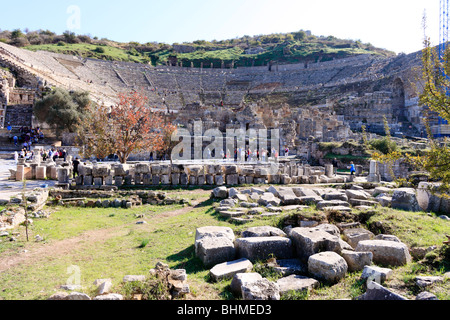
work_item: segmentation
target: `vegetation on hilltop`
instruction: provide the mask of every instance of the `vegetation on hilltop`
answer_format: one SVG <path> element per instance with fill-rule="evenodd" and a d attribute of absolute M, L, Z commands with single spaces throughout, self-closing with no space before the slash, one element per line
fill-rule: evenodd
<path fill-rule="evenodd" d="M 385 56 L 390 56 L 395 54 L 387 50 L 377 48 L 370 44 L 365 44 L 358 40 L 339 39 L 332 36 L 325 37 L 313 35 L 309 32 L 301 31 L 291 33 L 250 36 L 245 36 L 233 39 L 214 41 L 197 40 L 191 43 L 173 44 L 150 42 L 143 44 L 137 42 L 121 43 L 105 39 L 100 39 L 86 35 L 77 35 L 69 30 L 60 36 L 48 30 L 28 31 L 17 30 L 0 32 L 0 41 L 12 45 L 34 51 L 42 50 L 104 60 L 149 63 L 153 65 L 166 65 L 169 61 L 174 64 L 181 64 L 185 67 L 210 67 L 220 68 L 222 64 L 226 67 L 258 66 L 267 65 L 272 62 L 285 63 L 296 63 L 325 61 L 363 54 L 371 54 Z"/>

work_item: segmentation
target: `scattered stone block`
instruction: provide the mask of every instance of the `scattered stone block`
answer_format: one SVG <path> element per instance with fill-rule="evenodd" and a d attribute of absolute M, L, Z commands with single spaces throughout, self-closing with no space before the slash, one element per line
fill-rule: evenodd
<path fill-rule="evenodd" d="M 322 230 L 313 228 L 294 228 L 290 231 L 289 236 L 292 240 L 298 256 L 303 262 L 306 262 L 310 256 L 322 251 L 332 251 L 340 253 L 341 249 L 340 238 L 332 235 Z"/>
<path fill-rule="evenodd" d="M 205 237 L 195 242 L 195 252 L 197 257 L 203 262 L 204 266 L 209 267 L 213 266 L 217 264 L 232 260 L 236 257 L 236 250 L 233 242 L 229 238 L 225 237 Z"/>
<path fill-rule="evenodd" d="M 369 266 L 365 266 L 362 273 L 361 278 L 370 281 L 374 281 L 380 284 L 381 284 L 387 280 L 392 274 L 392 269 L 387 268 L 383 268 L 371 265 Z"/>
<path fill-rule="evenodd" d="M 303 274 L 307 273 L 307 266 L 298 259 L 293 258 L 295 259 L 277 259 L 275 264 L 270 264 L 270 265 L 275 271 L 279 272 L 285 277 L 294 274 Z"/>
<path fill-rule="evenodd" d="M 326 208 L 327 207 L 345 207 L 350 208 L 350 204 L 348 202 L 339 200 L 324 200 L 317 203 L 317 208 L 318 210 L 322 210 Z"/>
<path fill-rule="evenodd" d="M 210 271 L 210 275 L 212 280 L 217 282 L 225 279 L 229 279 L 233 278 L 235 274 L 241 273 L 245 273 L 251 271 L 253 267 L 253 265 L 250 260 L 244 258 L 219 264 L 215 265 Z"/>
<path fill-rule="evenodd" d="M 357 300 L 408 300 L 408 299 L 394 292 L 389 290 L 381 285 L 377 283 L 372 281 L 367 284 L 367 292 L 357 298 Z"/>
<path fill-rule="evenodd" d="M 317 287 L 321 284 L 317 280 L 303 276 L 299 275 L 289 275 L 291 276 L 284 277 L 280 279 L 276 282 L 279 288 L 281 297 L 285 294 L 291 291 L 299 292 L 300 291 L 310 290 Z"/>
<path fill-rule="evenodd" d="M 346 260 L 338 254 L 334 252 L 327 251 L 325 252 L 318 253 L 309 257 L 308 262 L 308 270 L 313 276 L 330 283 L 336 283 L 340 281 L 347 273 L 348 267 Z"/>
<path fill-rule="evenodd" d="M 444 280 L 444 278 L 440 276 L 416 276 L 414 280 L 419 287 L 424 288 L 432 285 L 436 283 L 442 283 Z"/>
<path fill-rule="evenodd" d="M 345 229 L 343 232 L 344 238 L 348 244 L 350 244 L 351 247 L 355 249 L 360 241 L 373 239 L 375 236 L 373 233 L 366 229 L 362 228 L 352 228 L 348 229 Z"/>
<path fill-rule="evenodd" d="M 355 250 L 361 252 L 373 252 L 373 262 L 380 265 L 385 266 L 401 266 L 406 264 L 411 261 L 411 257 L 408 248 L 404 243 L 391 241 L 381 240 L 365 240 L 359 242 Z"/>
<path fill-rule="evenodd" d="M 351 272 L 363 270 L 365 266 L 373 264 L 372 263 L 373 256 L 372 252 L 359 252 L 346 250 L 342 250 L 341 255 L 345 260 L 347 263 L 348 267 L 348 271 Z"/>
<path fill-rule="evenodd" d="M 212 193 L 215 198 L 223 199 L 228 198 L 228 189 L 225 187 L 217 187 L 219 188 L 215 188 Z"/>
<path fill-rule="evenodd" d="M 439 300 L 435 295 L 429 292 L 424 291 L 424 292 L 419 293 L 416 297 L 416 300 Z"/>
<path fill-rule="evenodd" d="M 235 274 L 231 282 L 230 287 L 233 294 L 239 297 L 242 296 L 242 286 L 247 283 L 254 282 L 264 279 L 263 278 L 259 273 L 254 273 L 248 272 L 250 273 L 239 273 Z"/>
<path fill-rule="evenodd" d="M 348 202 L 348 198 L 346 194 L 341 192 L 332 192 L 324 194 L 323 199 L 326 200 L 338 200 Z"/>
<path fill-rule="evenodd" d="M 87 294 L 76 292 L 72 292 L 67 296 L 65 300 L 76 301 L 82 301 L 91 300 L 91 299 Z"/>
<path fill-rule="evenodd" d="M 397 209 L 416 212 L 421 210 L 417 199 L 415 190 L 412 188 L 400 188 L 395 190 L 394 191 L 392 197 L 391 206 L 393 209 Z"/>
<path fill-rule="evenodd" d="M 275 256 L 281 259 L 287 259 L 292 258 L 293 254 L 292 242 L 289 238 L 276 236 L 269 237 L 253 237 L 236 239 L 235 243 L 237 256 L 241 258 L 246 258 L 253 262 L 261 260 L 262 261 L 269 259 L 271 256 Z"/>
<path fill-rule="evenodd" d="M 246 238 L 249 237 L 270 237 L 272 236 L 283 237 L 287 236 L 285 235 L 287 234 L 280 229 L 275 227 L 269 226 L 261 226 L 259 227 L 252 227 L 242 232 L 242 237 Z"/>
<path fill-rule="evenodd" d="M 242 286 L 242 294 L 243 300 L 280 300 L 280 294 L 278 285 L 264 278 L 264 279 L 258 281 L 246 283 Z"/>

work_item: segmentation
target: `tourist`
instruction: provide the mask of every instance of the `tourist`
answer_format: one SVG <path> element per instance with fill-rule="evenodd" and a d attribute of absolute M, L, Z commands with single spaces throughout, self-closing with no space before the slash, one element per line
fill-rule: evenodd
<path fill-rule="evenodd" d="M 44 133 L 42 131 L 38 130 L 38 138 L 41 140 L 45 139 L 44 138 Z"/>
<path fill-rule="evenodd" d="M 16 134 L 13 138 L 14 145 L 17 147 L 18 145 L 18 138 Z"/>
<path fill-rule="evenodd" d="M 59 156 L 58 150 L 57 152 L 56 149 L 53 153 L 52 158 L 55 163 L 56 161 L 56 160 Z"/>
<path fill-rule="evenodd" d="M 18 163 L 18 161 L 19 155 L 17 151 L 15 151 L 14 154 L 14 159 L 16 166 Z"/>
<path fill-rule="evenodd" d="M 355 176 L 354 175 L 356 171 L 355 166 L 353 162 L 351 162 L 350 168 L 351 176 Z"/>
<path fill-rule="evenodd" d="M 76 157 L 75 160 L 74 159 L 72 163 L 73 167 L 73 178 L 74 178 L 79 175 L 78 171 L 79 163 L 80 165 L 79 157 Z"/>
<path fill-rule="evenodd" d="M 153 154 L 153 152 L 150 153 L 150 157 L 149 161 L 152 162 L 154 161 Z"/>

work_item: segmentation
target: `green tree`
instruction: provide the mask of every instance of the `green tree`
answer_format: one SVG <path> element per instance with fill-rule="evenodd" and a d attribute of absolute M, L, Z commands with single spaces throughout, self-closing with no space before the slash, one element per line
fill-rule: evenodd
<path fill-rule="evenodd" d="M 79 42 L 79 41 L 75 33 L 70 31 L 66 31 L 63 33 L 64 39 L 65 37 L 65 42 L 73 44 Z"/>
<path fill-rule="evenodd" d="M 91 102 L 88 92 L 81 92 L 75 91 L 69 92 L 65 89 L 57 88 L 40 100 L 36 101 L 34 108 L 34 114 L 39 121 L 46 123 L 55 129 L 59 135 L 62 132 L 76 132 L 76 127 L 85 116 Z"/>
<path fill-rule="evenodd" d="M 420 102 L 422 106 L 437 114 L 450 123 L 450 49 L 447 47 L 445 51 L 440 55 L 436 47 L 431 47 L 430 41 L 427 37 L 424 41 L 424 48 L 422 52 L 422 82 L 424 86 L 420 98 Z M 430 152 L 424 157 L 415 157 L 416 162 L 423 166 L 430 174 L 433 179 L 441 180 L 446 188 L 450 182 L 450 150 L 448 140 L 436 141 L 433 136 L 427 122 L 428 134 L 430 142 Z"/>
<path fill-rule="evenodd" d="M 16 30 L 12 31 L 11 35 L 11 39 L 16 39 L 21 38 L 25 35 L 24 34 L 20 29 L 14 29 Z"/>
<path fill-rule="evenodd" d="M 302 30 L 299 31 L 294 33 L 293 32 L 293 36 L 295 40 L 299 41 L 303 41 L 306 37 L 306 32 L 305 32 Z"/>

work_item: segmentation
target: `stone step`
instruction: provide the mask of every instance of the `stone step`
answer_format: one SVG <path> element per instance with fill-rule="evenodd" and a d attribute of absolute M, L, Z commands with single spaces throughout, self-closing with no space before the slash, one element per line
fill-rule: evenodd
<path fill-rule="evenodd" d="M 372 200 L 354 199 L 349 199 L 348 203 L 349 202 L 352 206 L 375 206 L 379 205 L 379 202 L 377 201 Z"/>
<path fill-rule="evenodd" d="M 219 215 L 225 218 L 230 218 L 241 217 L 245 215 L 247 213 L 244 211 L 231 211 L 225 210 L 227 211 L 221 211 L 220 210 Z"/>

